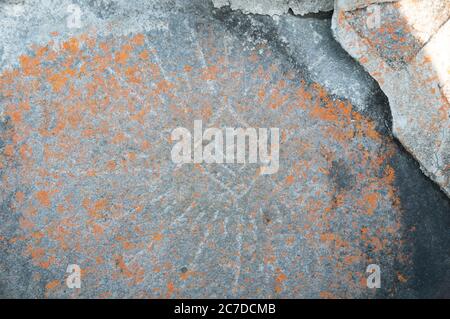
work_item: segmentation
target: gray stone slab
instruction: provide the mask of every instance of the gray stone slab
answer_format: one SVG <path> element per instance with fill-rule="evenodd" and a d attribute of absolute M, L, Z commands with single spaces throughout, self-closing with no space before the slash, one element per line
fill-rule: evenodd
<path fill-rule="evenodd" d="M 450 200 L 422 174 L 416 162 L 391 138 L 388 102 L 375 83 L 332 39 L 329 19 L 317 18 L 249 16 L 226 7 L 218 9 L 206 1 L 76 1 L 83 14 L 79 28 L 67 23 L 69 2 L 28 2 L 14 8 L 16 17 L 2 9 L 0 44 L 4 51 L 0 81 L 0 296 L 31 298 L 264 297 L 330 298 L 335 297 L 415 297 L 448 296 L 448 267 L 450 239 Z M 279 127 L 281 131 L 280 168 L 276 174 L 260 175 L 260 164 L 175 164 L 171 159 L 171 131 L 180 126 L 192 129 L 194 120 L 201 119 L 206 127 Z M 367 289 L 365 269 L 370 262 L 382 266 L 382 289 Z M 65 283 L 67 265 L 78 264 L 82 270 L 82 289 L 69 289 Z"/>

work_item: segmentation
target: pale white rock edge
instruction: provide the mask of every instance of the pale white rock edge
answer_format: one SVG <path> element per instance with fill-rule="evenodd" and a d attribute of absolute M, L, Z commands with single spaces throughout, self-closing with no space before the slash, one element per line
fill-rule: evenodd
<path fill-rule="evenodd" d="M 220 8 L 228 5 L 233 10 L 239 10 L 246 14 L 253 14 L 268 15 L 270 16 L 286 14 L 291 9 L 295 15 L 304 15 L 310 13 L 317 13 L 321 11 L 332 11 L 334 5 L 333 0 L 212 0 L 215 7 Z"/>
<path fill-rule="evenodd" d="M 351 11 L 357 9 L 366 7 L 373 4 L 385 2 L 390 2 L 401 1 L 399 0 L 335 0 L 335 7 L 345 11 Z"/>

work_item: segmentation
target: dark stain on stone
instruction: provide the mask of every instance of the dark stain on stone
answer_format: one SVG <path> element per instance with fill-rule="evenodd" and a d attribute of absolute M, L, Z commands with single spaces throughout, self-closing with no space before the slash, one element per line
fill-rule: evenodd
<path fill-rule="evenodd" d="M 302 15 L 297 15 L 293 12 L 291 8 L 290 8 L 288 12 L 290 14 L 297 17 L 304 18 L 312 18 L 320 20 L 331 20 L 333 13 L 333 11 L 321 12 L 313 13 L 309 13 Z"/>
<path fill-rule="evenodd" d="M 213 18 L 221 22 L 226 29 L 237 37 L 245 41 L 265 42 L 269 46 L 271 50 L 279 55 L 285 63 L 284 66 L 291 71 L 294 70 L 298 73 L 299 78 L 310 79 L 309 74 L 307 74 L 294 56 L 289 51 L 286 43 L 280 40 L 277 29 L 272 18 L 268 16 L 261 15 L 245 14 L 239 12 L 233 11 L 228 7 L 221 7 L 223 8 L 213 10 L 212 13 Z M 258 27 L 251 20 L 258 22 Z"/>
<path fill-rule="evenodd" d="M 450 199 L 442 192 L 438 186 L 421 172 L 419 165 L 398 141 L 399 150 L 393 158 L 391 164 L 396 173 L 395 185 L 398 191 L 403 212 L 402 219 L 405 240 L 411 244 L 412 250 L 413 270 L 414 274 L 408 284 L 413 291 L 416 298 L 435 298 L 449 295 L 450 279 L 449 273 L 450 259 L 450 217 Z"/>
<path fill-rule="evenodd" d="M 270 212 L 264 211 L 263 214 L 263 221 L 265 225 L 268 225 L 271 221 L 271 217 L 269 213 Z"/>
<path fill-rule="evenodd" d="M 336 187 L 337 191 L 339 192 L 343 190 L 350 190 L 356 182 L 356 177 L 350 173 L 351 171 L 347 166 L 343 160 L 339 159 L 340 160 L 333 160 L 332 165 L 330 171 L 330 175 L 333 182 Z"/>
<path fill-rule="evenodd" d="M 379 86 L 379 84 L 374 81 L 374 87 L 372 93 L 368 98 L 366 104 L 371 106 L 365 109 L 361 113 L 369 118 L 375 122 L 377 131 L 385 135 L 392 136 L 392 122 L 393 124 L 392 116 L 388 99 L 384 93 Z"/>

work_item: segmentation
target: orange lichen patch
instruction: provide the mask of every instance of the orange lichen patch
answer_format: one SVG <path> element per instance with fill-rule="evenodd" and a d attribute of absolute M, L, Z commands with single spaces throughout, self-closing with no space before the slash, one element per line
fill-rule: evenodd
<path fill-rule="evenodd" d="M 37 57 L 31 57 L 29 56 L 23 55 L 19 57 L 19 59 L 22 71 L 24 75 L 33 76 L 38 75 L 40 71 L 40 59 Z"/>
<path fill-rule="evenodd" d="M 29 101 L 21 101 L 20 103 L 19 101 L 18 107 L 20 110 L 25 111 L 30 111 L 31 108 L 30 103 Z"/>
<path fill-rule="evenodd" d="M 40 267 L 44 269 L 48 269 L 53 263 L 54 265 L 54 263 L 56 259 L 54 256 L 50 256 L 52 257 L 49 257 L 47 261 L 44 261 L 39 263 L 39 267 Z"/>
<path fill-rule="evenodd" d="M 363 203 L 366 203 L 367 207 L 367 211 L 365 212 L 369 215 L 372 215 L 377 207 L 378 199 L 378 193 L 370 193 L 372 194 L 367 194 L 363 199 Z"/>
<path fill-rule="evenodd" d="M 44 249 L 39 247 L 35 248 L 30 244 L 27 246 L 27 250 L 31 256 L 32 260 L 35 262 L 39 262 L 42 257 L 45 256 L 45 251 Z"/>
<path fill-rule="evenodd" d="M 9 112 L 11 113 L 9 114 L 13 122 L 13 123 L 17 125 L 18 124 L 22 121 L 22 114 L 20 110 L 16 110 L 18 111 Z"/>
<path fill-rule="evenodd" d="M 288 186 L 293 184 L 295 180 L 294 176 L 290 175 L 286 177 L 286 185 L 288 185 Z"/>
<path fill-rule="evenodd" d="M 322 120 L 333 122 L 337 122 L 339 119 L 338 115 L 333 108 L 327 107 L 315 106 L 311 111 L 311 115 Z"/>
<path fill-rule="evenodd" d="M 124 142 L 126 139 L 125 134 L 122 132 L 117 133 L 114 137 L 113 136 L 112 143 L 118 144 Z"/>
<path fill-rule="evenodd" d="M 406 277 L 402 274 L 398 272 L 397 275 L 398 280 L 403 283 L 407 282 L 408 281 Z"/>
<path fill-rule="evenodd" d="M 125 64 L 127 61 L 129 57 L 130 51 L 133 48 L 129 45 L 124 45 L 118 53 L 116 53 L 115 58 L 115 62 L 119 64 Z"/>
<path fill-rule="evenodd" d="M 23 144 L 19 149 L 19 153 L 23 161 L 24 161 L 32 155 L 32 150 L 30 146 L 26 144 Z"/>
<path fill-rule="evenodd" d="M 167 289 L 166 298 L 168 298 L 172 297 L 173 294 L 175 289 L 174 287 L 174 283 L 172 282 L 168 282 L 167 285 Z"/>
<path fill-rule="evenodd" d="M 149 52 L 147 50 L 143 50 L 143 51 L 139 53 L 139 57 L 144 60 L 147 60 L 149 57 Z"/>
<path fill-rule="evenodd" d="M 276 281 L 279 283 L 283 283 L 287 278 L 285 274 L 281 273 L 277 276 Z"/>
<path fill-rule="evenodd" d="M 131 66 L 125 69 L 125 76 L 127 80 L 128 81 L 135 84 L 139 84 L 142 80 L 140 76 L 139 69 L 137 66 Z"/>
<path fill-rule="evenodd" d="M 14 146 L 10 144 L 9 144 L 4 147 L 4 151 L 3 151 L 6 157 L 7 156 L 11 156 L 9 157 L 13 156 L 14 152 Z"/>
<path fill-rule="evenodd" d="M 292 236 L 288 237 L 286 240 L 286 244 L 290 246 L 294 244 L 295 240 L 296 239 Z"/>
<path fill-rule="evenodd" d="M 80 113 L 70 112 L 67 117 L 67 120 L 70 125 L 72 128 L 76 128 L 80 123 L 82 118 Z"/>
<path fill-rule="evenodd" d="M 48 80 L 52 86 L 52 87 L 55 92 L 59 92 L 64 86 L 67 83 L 68 79 L 65 73 L 64 72 L 60 72 L 60 73 L 51 74 L 48 78 Z"/>
<path fill-rule="evenodd" d="M 103 198 L 95 202 L 93 207 L 91 211 L 93 213 L 91 214 L 96 214 L 101 211 L 106 209 L 108 204 L 108 200 Z"/>
<path fill-rule="evenodd" d="M 142 212 L 144 207 L 142 206 L 137 206 L 136 208 L 135 206 L 135 211 L 138 213 Z"/>
<path fill-rule="evenodd" d="M 104 231 L 104 228 L 101 226 L 97 224 L 93 224 L 92 229 L 93 229 L 93 233 L 97 236 L 99 236 L 103 235 Z"/>
<path fill-rule="evenodd" d="M 122 51 L 122 52 L 117 53 L 115 57 L 115 61 L 118 63 L 123 64 L 125 63 L 128 57 L 128 54 L 127 53 Z"/>
<path fill-rule="evenodd" d="M 282 285 L 283 287 L 283 283 L 287 280 L 287 276 L 282 272 L 280 268 L 277 268 L 276 271 L 277 275 L 275 279 L 275 284 L 276 282 L 274 289 L 276 293 L 281 293 L 283 290 Z"/>
<path fill-rule="evenodd" d="M 21 229 L 28 230 L 33 228 L 34 227 L 34 223 L 29 219 L 21 217 L 19 220 L 19 224 L 21 228 Z"/>
<path fill-rule="evenodd" d="M 106 210 L 108 207 L 108 203 L 107 199 L 103 198 L 93 202 L 88 198 L 84 198 L 86 199 L 83 199 L 82 204 L 83 208 L 88 212 L 89 216 L 93 217 L 94 218 L 101 218 L 102 216 L 102 211 Z"/>
<path fill-rule="evenodd" d="M 171 88 L 173 88 L 173 84 L 166 80 L 162 80 L 157 83 L 156 84 L 158 90 L 157 91 L 158 95 L 160 93 L 168 93 Z"/>
<path fill-rule="evenodd" d="M 36 198 L 42 206 L 47 207 L 49 207 L 51 204 L 49 193 L 46 191 L 41 190 L 36 193 Z"/>
<path fill-rule="evenodd" d="M 219 70 L 218 66 L 214 65 L 212 65 L 204 68 L 203 67 L 201 79 L 205 81 L 212 81 L 217 79 L 218 74 Z"/>
<path fill-rule="evenodd" d="M 103 264 L 104 262 L 104 258 L 101 256 L 96 256 L 95 261 L 97 265 Z"/>
<path fill-rule="evenodd" d="M 59 286 L 60 285 L 60 281 L 58 280 L 54 280 L 46 284 L 45 288 L 47 289 L 45 290 L 52 290 Z"/>
<path fill-rule="evenodd" d="M 337 299 L 337 297 L 332 293 L 328 291 L 321 291 L 319 295 L 321 297 L 319 298 L 326 299 Z"/>
<path fill-rule="evenodd" d="M 112 171 L 116 169 L 117 165 L 115 160 L 112 160 L 108 161 L 106 166 L 108 170 Z"/>
<path fill-rule="evenodd" d="M 65 209 L 64 205 L 60 204 L 59 203 L 56 207 L 56 211 L 61 214 L 65 211 Z"/>
<path fill-rule="evenodd" d="M 153 237 L 152 237 L 154 241 L 161 241 L 163 239 L 163 235 L 160 233 L 153 235 Z"/>
<path fill-rule="evenodd" d="M 127 241 L 123 241 L 122 243 L 122 247 L 126 250 L 130 250 L 136 248 L 136 245 L 133 243 Z"/>
<path fill-rule="evenodd" d="M 322 242 L 330 244 L 330 243 L 334 243 L 335 246 L 340 248 L 344 248 L 349 247 L 349 243 L 341 239 L 342 238 L 338 235 L 333 233 L 324 233 L 320 235 L 320 239 Z"/>
<path fill-rule="evenodd" d="M 77 38 L 72 38 L 62 44 L 63 49 L 67 50 L 71 54 L 76 54 L 79 50 L 79 43 Z"/>
<path fill-rule="evenodd" d="M 23 192 L 18 191 L 17 193 L 16 191 L 16 201 L 19 203 L 23 203 L 24 199 L 25 196 Z"/>
<path fill-rule="evenodd" d="M 344 259 L 344 263 L 348 265 L 349 265 L 359 262 L 361 259 L 361 257 L 359 256 L 346 256 Z"/>
<path fill-rule="evenodd" d="M 133 44 L 141 46 L 144 45 L 145 40 L 145 36 L 142 34 L 138 34 L 134 36 L 131 40 L 131 41 Z"/>
<path fill-rule="evenodd" d="M 265 95 L 265 91 L 263 87 L 262 89 L 258 90 L 258 94 L 257 92 L 258 98 L 258 102 L 261 103 L 264 101 Z"/>
<path fill-rule="evenodd" d="M 180 280 L 184 281 L 195 275 L 195 272 L 191 271 L 187 271 L 185 272 L 180 274 L 179 279 L 180 277 Z"/>
<path fill-rule="evenodd" d="M 324 242 L 329 241 L 331 241 L 335 239 L 335 235 L 331 233 L 324 233 L 326 234 L 321 234 L 320 236 L 320 240 Z"/>

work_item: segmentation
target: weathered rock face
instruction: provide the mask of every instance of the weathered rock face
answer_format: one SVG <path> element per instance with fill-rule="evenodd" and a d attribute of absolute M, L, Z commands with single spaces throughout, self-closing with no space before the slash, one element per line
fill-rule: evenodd
<path fill-rule="evenodd" d="M 3 53 L 0 77 L 0 297 L 88 297 L 408 297 L 448 296 L 450 247 L 450 202 L 424 175 L 390 135 L 387 101 L 374 80 L 332 38 L 330 19 L 287 15 L 277 18 L 247 15 L 226 8 L 216 9 L 205 0 L 181 1 L 77 1 L 83 16 L 79 28 L 67 27 L 67 6 L 73 1 L 28 1 L 18 5 L 0 7 L 0 43 Z M 171 159 L 171 130 L 181 126 L 192 130 L 193 121 L 202 119 L 205 127 L 277 127 L 281 129 L 280 168 L 277 174 L 261 176 L 258 164 L 175 164 Z M 373 263 L 382 266 L 382 289 L 368 289 L 365 282 L 367 265 Z M 65 284 L 67 264 L 78 264 L 83 272 L 81 289 L 68 289 Z"/>
<path fill-rule="evenodd" d="M 450 2 L 442 0 L 424 1 L 412 1 L 406 0 L 394 3 L 375 4 L 369 8 L 364 8 L 353 11 L 346 11 L 348 7 L 339 7 L 339 0 L 334 14 L 333 27 L 336 38 L 349 53 L 362 64 L 377 81 L 389 98 L 394 124 L 394 134 L 421 164 L 424 172 L 440 185 L 446 193 L 450 194 L 449 180 L 450 176 L 450 131 L 448 81 L 448 73 L 450 62 Z"/>
<path fill-rule="evenodd" d="M 398 0 L 335 0 L 335 6 L 341 10 L 343 10 L 348 11 L 366 7 L 372 4 L 379 3 L 400 1 Z"/>
<path fill-rule="evenodd" d="M 274 15 L 281 15 L 287 13 L 291 9 L 294 14 L 302 15 L 310 13 L 316 13 L 322 11 L 329 11 L 333 10 L 333 0 L 213 0 L 213 4 L 217 7 L 229 6 L 233 10 L 239 10 L 244 13 L 248 13 L 273 16 Z"/>
<path fill-rule="evenodd" d="M 384 92 L 388 95 L 392 108 L 395 135 L 421 164 L 425 173 L 441 186 L 444 191 L 449 195 L 449 161 L 448 78 L 449 53 L 448 48 L 448 25 L 444 25 L 450 15 L 450 2 L 444 0 L 420 1 L 406 0 L 402 1 L 390 0 L 336 0 L 334 4 L 336 8 L 335 17 L 335 34 L 337 39 L 348 52 L 359 61 L 379 83 Z M 295 14 L 332 10 L 333 1 L 291 1 L 285 0 L 269 1 L 213 0 L 216 7 L 230 6 L 231 10 L 240 10 L 245 13 L 272 15 L 284 14 L 291 8 Z M 437 37 L 433 42 L 426 45 L 432 37 Z M 426 61 L 424 66 L 420 58 Z"/>
<path fill-rule="evenodd" d="M 364 66 L 367 71 L 378 81 L 382 89 L 388 96 L 392 113 L 394 134 L 420 163 L 425 174 L 437 182 L 446 193 L 450 195 L 450 111 L 449 102 L 450 38 L 450 2 L 443 0 L 405 1 L 377 4 L 354 11 L 346 11 L 347 7 L 339 7 L 338 1 L 333 20 L 333 28 L 336 38 L 347 51 Z"/>

